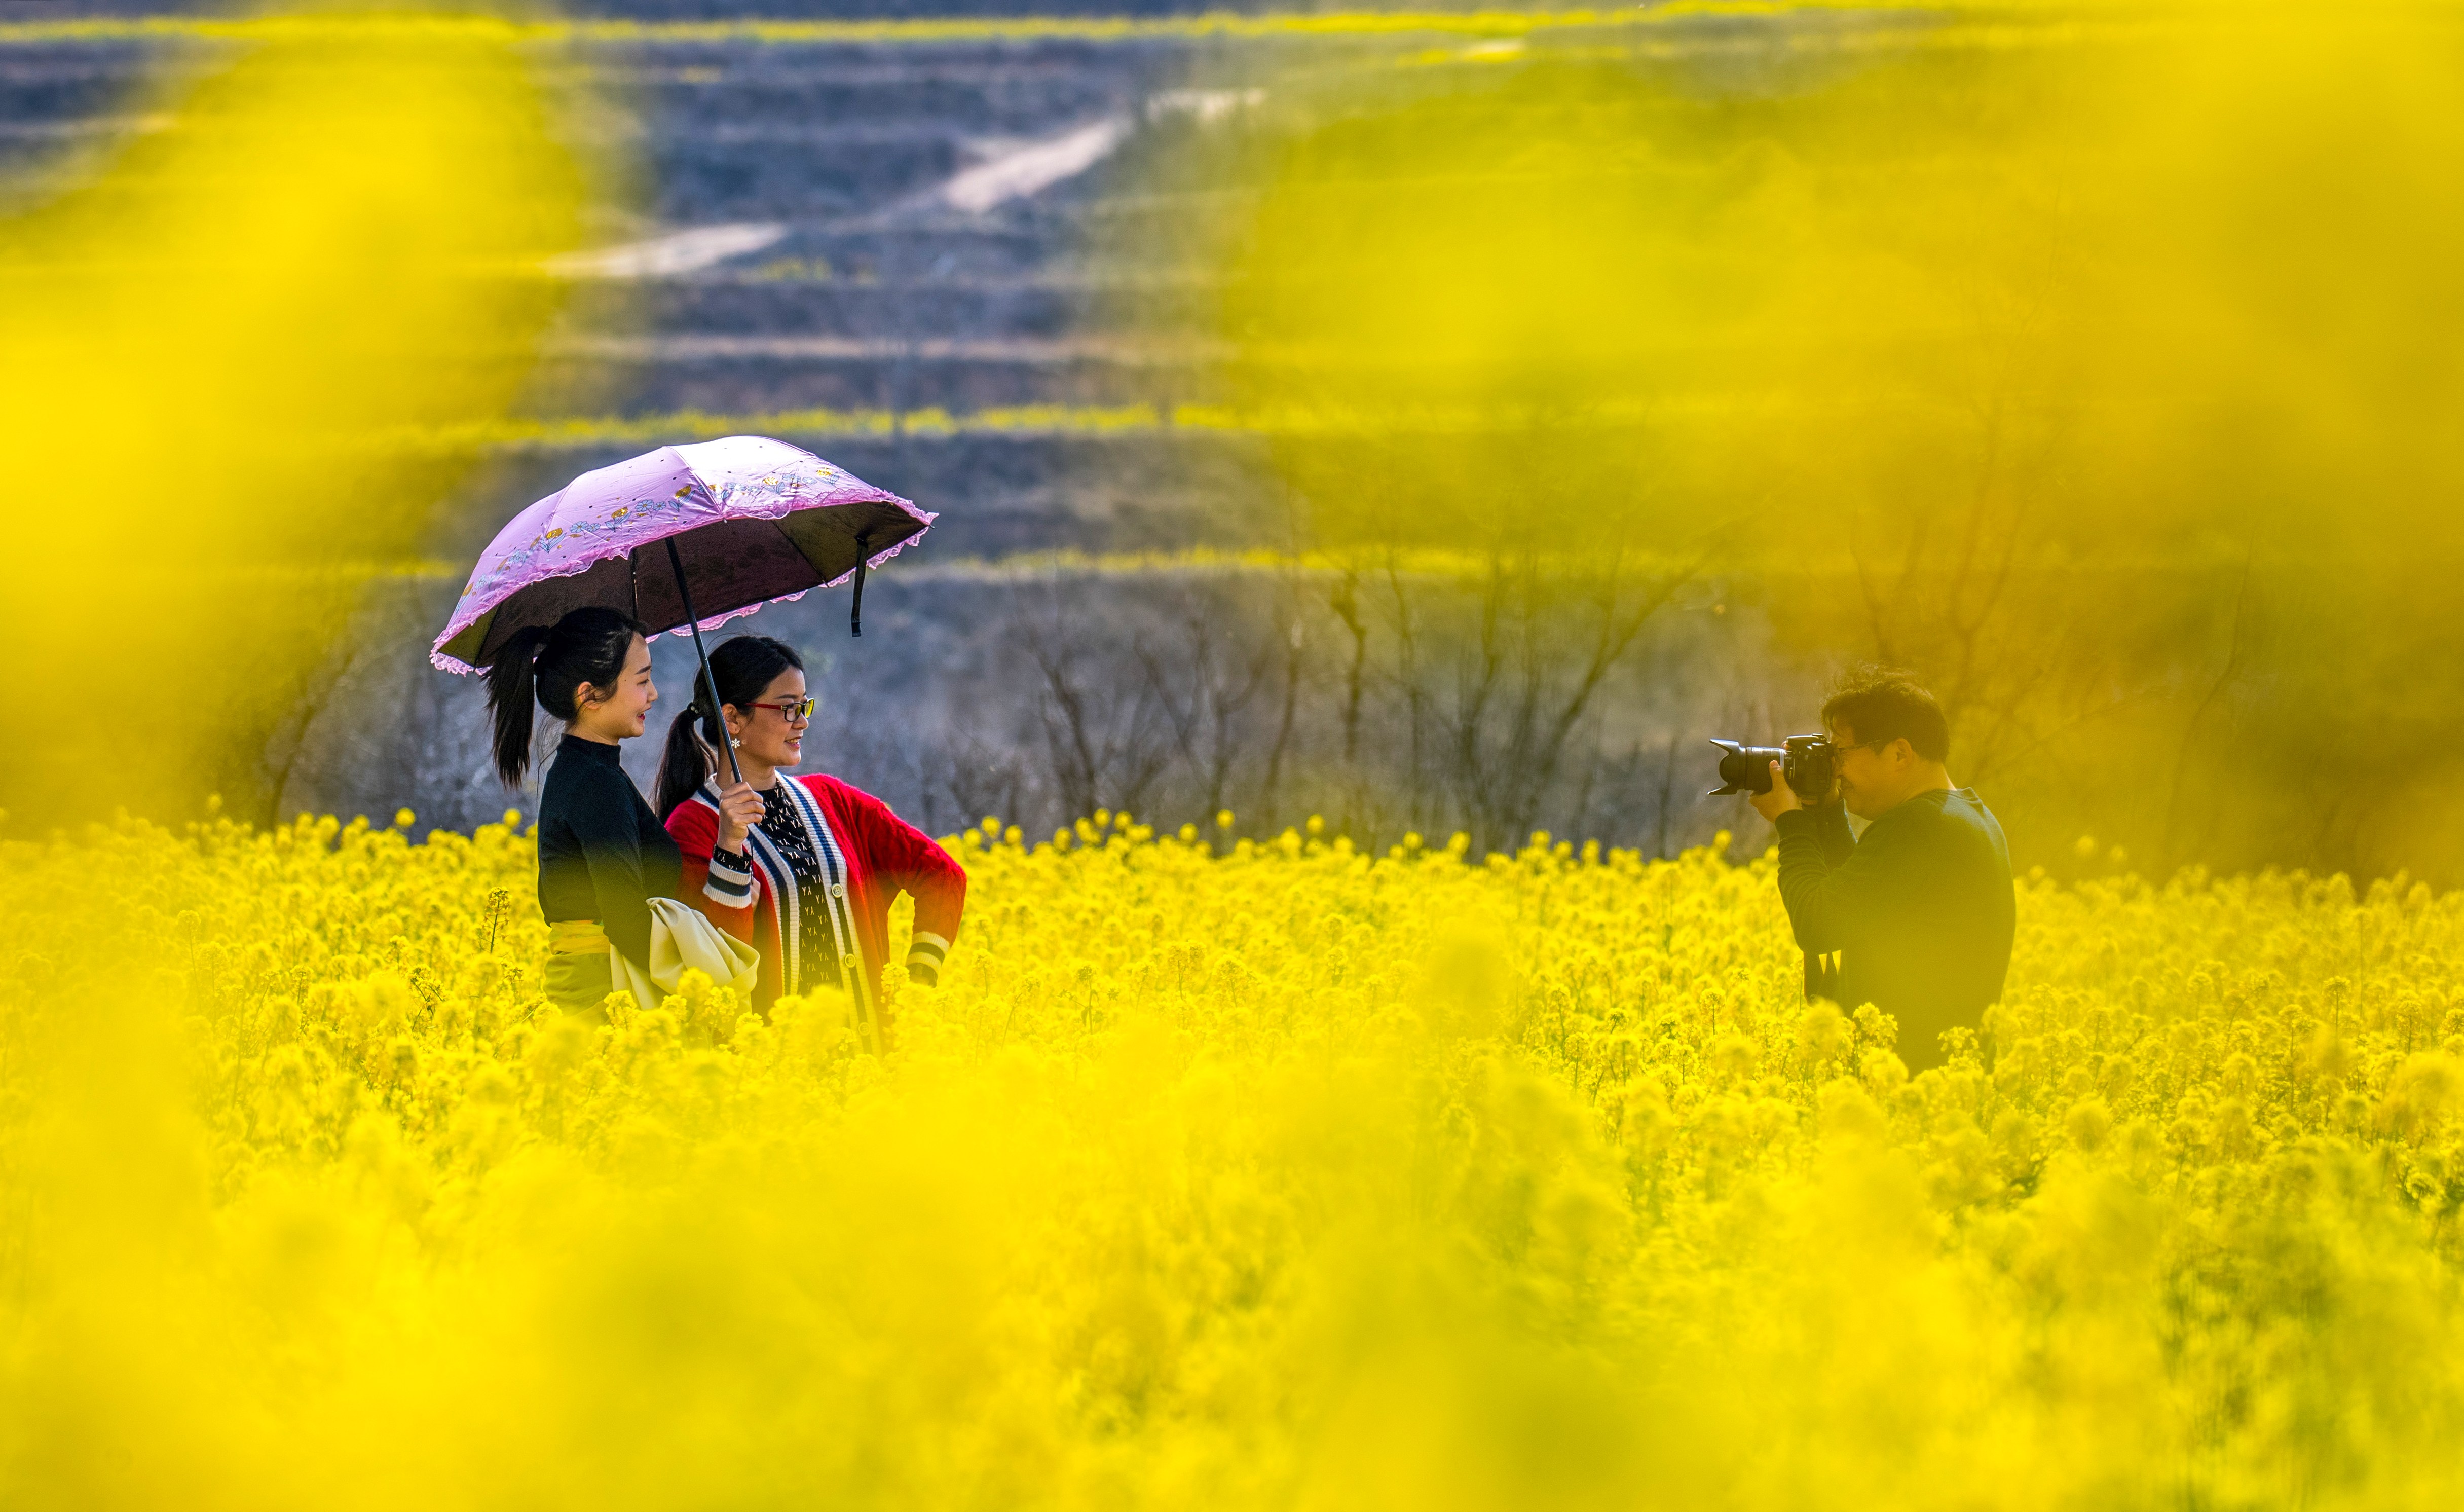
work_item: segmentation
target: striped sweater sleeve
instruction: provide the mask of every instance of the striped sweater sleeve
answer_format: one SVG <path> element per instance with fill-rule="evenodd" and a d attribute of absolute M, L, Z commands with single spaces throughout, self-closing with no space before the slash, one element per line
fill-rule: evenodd
<path fill-rule="evenodd" d="M 937 987 L 939 972 L 960 926 L 967 876 L 955 858 L 935 842 L 901 819 L 880 799 L 841 784 L 844 799 L 866 851 L 869 866 L 891 890 L 908 892 L 915 901 L 907 963 L 911 982 Z"/>
<path fill-rule="evenodd" d="M 936 933 L 918 928 L 913 931 L 907 964 L 911 979 L 925 986 L 937 986 L 938 973 L 946 958 L 951 941 Z"/>
<path fill-rule="evenodd" d="M 712 901 L 724 908 L 741 908 L 749 906 L 753 900 L 753 877 L 749 858 L 743 854 L 715 847 L 711 854 L 703 892 Z"/>
<path fill-rule="evenodd" d="M 718 847 L 718 813 L 706 800 L 696 796 L 678 805 L 666 819 L 666 829 L 678 845 L 682 860 L 682 896 L 731 936 L 751 941 L 758 889 L 747 856 Z"/>

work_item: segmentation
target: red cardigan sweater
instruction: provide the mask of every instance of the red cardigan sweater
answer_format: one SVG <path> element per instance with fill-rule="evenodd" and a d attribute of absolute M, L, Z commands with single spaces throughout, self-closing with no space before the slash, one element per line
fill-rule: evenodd
<path fill-rule="evenodd" d="M 879 1023 L 885 1049 L 891 1035 L 889 1016 L 883 1010 L 880 973 L 889 952 L 887 910 L 899 891 L 915 898 L 913 936 L 907 961 L 914 980 L 935 982 L 939 967 L 960 925 L 966 876 L 956 858 L 872 796 L 830 776 L 780 774 L 782 782 L 796 784 L 803 812 L 825 832 L 820 849 L 834 848 L 845 865 L 845 923 L 851 923 L 860 967 L 844 974 L 864 1014 Z M 764 1012 L 784 990 L 780 895 L 794 896 L 794 885 L 776 851 L 749 840 L 752 894 L 744 905 L 727 906 L 727 888 L 712 886 L 712 853 L 721 829 L 715 789 L 707 786 L 671 812 L 665 824 L 684 856 L 682 896 L 727 932 L 755 945 L 760 954 L 754 1004 Z M 795 928 L 830 929 L 841 921 L 792 919 Z"/>

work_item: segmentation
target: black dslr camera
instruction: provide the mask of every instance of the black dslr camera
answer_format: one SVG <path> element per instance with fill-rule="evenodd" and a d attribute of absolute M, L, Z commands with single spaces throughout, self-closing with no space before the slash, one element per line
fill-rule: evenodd
<path fill-rule="evenodd" d="M 1753 746 L 1716 738 L 1710 742 L 1722 750 L 1718 770 L 1724 786 L 1711 790 L 1710 796 L 1769 792 L 1771 786 L 1770 762 L 1782 762 L 1784 779 L 1802 802 L 1813 804 L 1828 799 L 1836 783 L 1836 747 L 1824 735 L 1789 736 L 1779 747 Z"/>

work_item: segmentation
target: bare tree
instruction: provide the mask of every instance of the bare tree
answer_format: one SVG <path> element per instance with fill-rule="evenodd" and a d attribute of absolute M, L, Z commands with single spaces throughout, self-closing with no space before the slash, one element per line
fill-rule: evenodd
<path fill-rule="evenodd" d="M 990 815 L 1015 822 L 1023 817 L 1028 781 L 1023 762 L 1015 748 L 987 743 L 971 729 L 953 732 L 936 756 L 937 781 L 927 789 L 928 819 L 934 816 L 935 798 L 950 803 L 955 812 L 955 824 L 961 827 Z"/>
<path fill-rule="evenodd" d="M 1140 810 L 1169 764 L 1173 748 L 1172 726 L 1148 678 L 1127 674 L 1134 665 L 1134 647 L 1126 667 L 1119 656 L 1099 655 L 1055 612 L 1048 616 L 1023 615 L 1018 644 L 1039 678 L 1041 695 L 1036 713 L 1052 786 L 1067 819 L 1086 815 L 1104 806 Z"/>
<path fill-rule="evenodd" d="M 1292 746 L 1306 641 L 1305 626 L 1287 594 L 1277 619 L 1285 651 L 1282 669 L 1282 700 L 1275 736 L 1267 754 L 1264 782 L 1263 804 L 1266 828 L 1273 831 L 1279 823 L 1285 764 Z"/>
<path fill-rule="evenodd" d="M 1194 779 L 1201 812 L 1211 814 L 1224 808 L 1236 764 L 1245 750 L 1248 731 L 1243 718 L 1275 666 L 1272 641 L 1244 650 L 1225 644 L 1227 634 L 1219 624 L 1231 618 L 1221 602 L 1191 606 L 1179 622 L 1179 643 L 1162 654 L 1142 642 L 1138 652 L 1148 681 L 1171 729 L 1175 747 Z"/>
<path fill-rule="evenodd" d="M 1558 789 L 1585 747 L 1577 738 L 1597 707 L 1602 688 L 1652 619 L 1697 572 L 1695 564 L 1649 568 L 1638 552 L 1616 548 L 1601 557 L 1556 561 L 1531 552 L 1492 556 L 1471 583 L 1411 579 L 1389 564 L 1386 607 L 1397 652 L 1393 674 L 1401 718 L 1408 727 L 1417 812 L 1425 819 L 1459 814 L 1482 848 L 1515 843 L 1562 797 Z M 1441 754 L 1434 773 L 1423 765 L 1424 740 Z"/>
<path fill-rule="evenodd" d="M 1358 728 L 1361 709 L 1368 641 L 1367 624 L 1360 611 L 1357 591 L 1358 570 L 1347 565 L 1329 597 L 1331 610 L 1352 637 L 1352 649 L 1345 669 L 1342 719 L 1344 735 L 1342 758 L 1348 767 L 1356 761 Z"/>

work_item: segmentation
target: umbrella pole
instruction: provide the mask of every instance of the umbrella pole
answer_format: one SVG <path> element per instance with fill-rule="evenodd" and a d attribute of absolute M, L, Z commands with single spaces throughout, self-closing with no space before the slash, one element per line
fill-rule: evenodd
<path fill-rule="evenodd" d="M 869 545 L 869 534 L 859 534 L 856 540 L 859 557 L 854 572 L 850 620 L 851 637 L 861 637 L 861 605 L 869 564 L 867 553 Z"/>
<path fill-rule="evenodd" d="M 732 740 L 726 736 L 722 710 L 718 707 L 715 675 L 711 671 L 681 559 L 673 538 L 666 540 L 667 552 L 674 574 L 699 663 L 702 680 L 712 691 L 713 706 L 710 711 L 720 731 L 720 745 L 726 757 L 730 772 L 737 784 L 743 781 Z M 698 687 L 693 701 L 698 708 Z"/>

